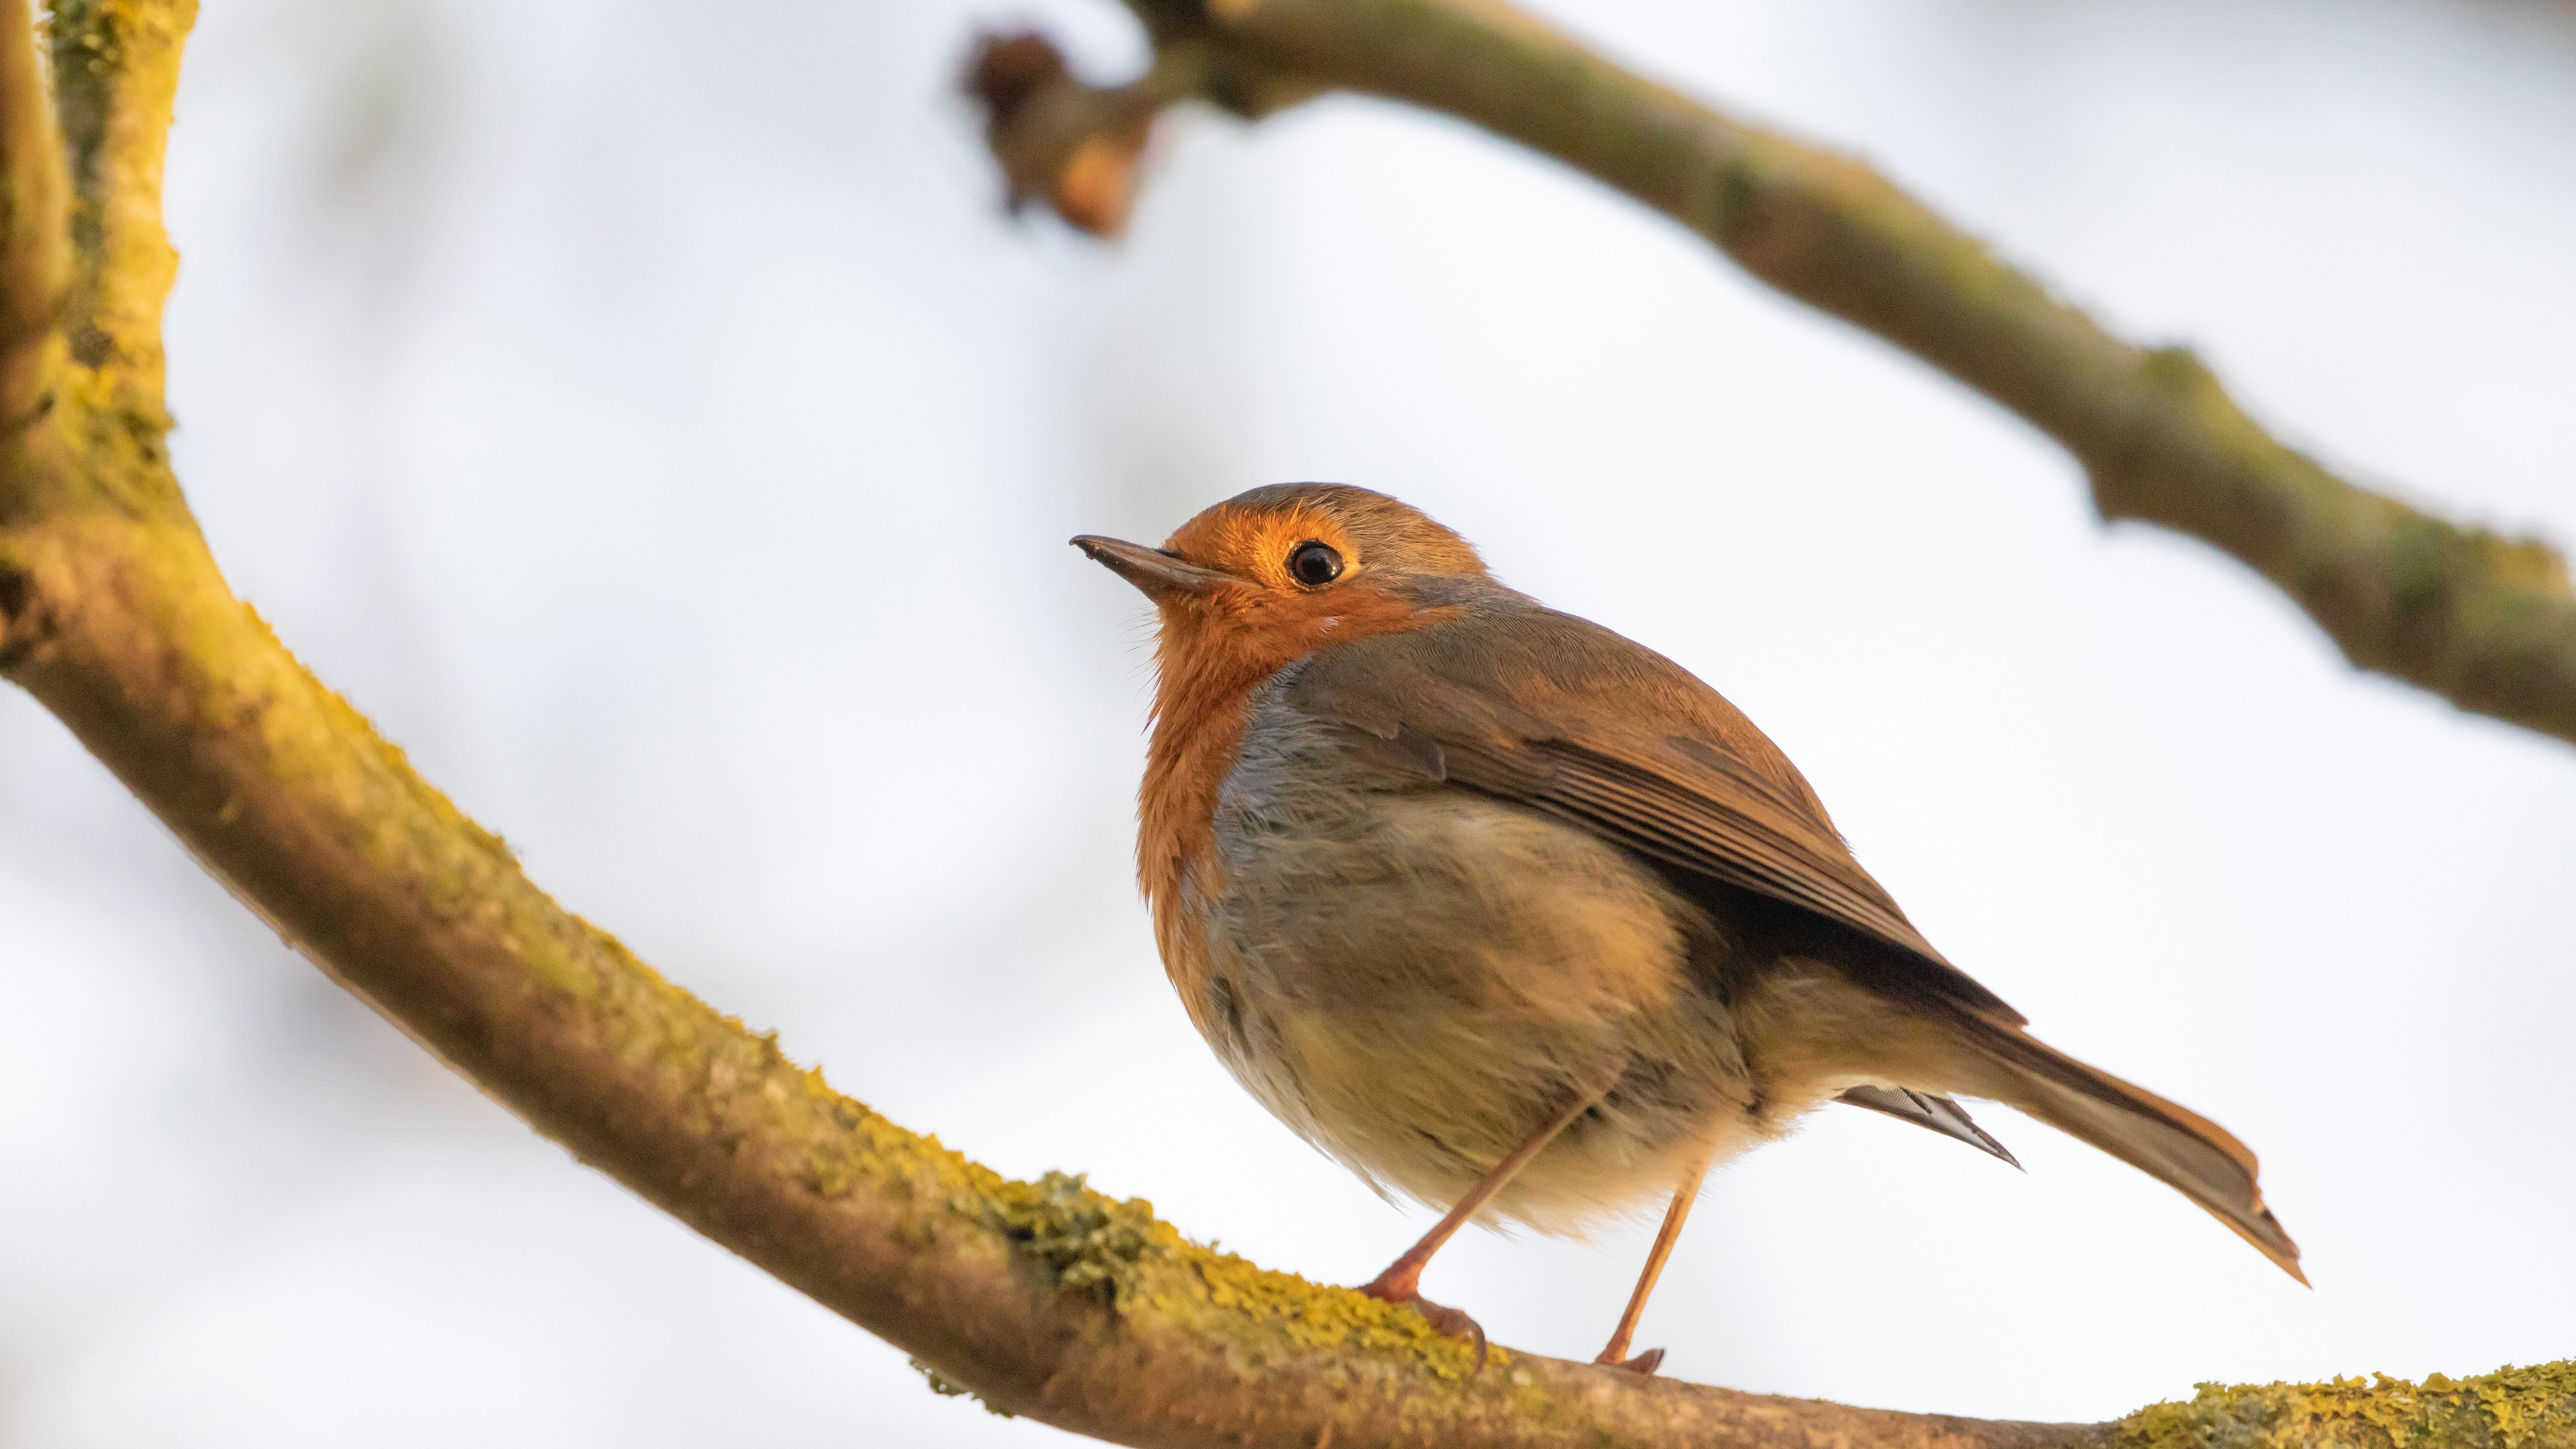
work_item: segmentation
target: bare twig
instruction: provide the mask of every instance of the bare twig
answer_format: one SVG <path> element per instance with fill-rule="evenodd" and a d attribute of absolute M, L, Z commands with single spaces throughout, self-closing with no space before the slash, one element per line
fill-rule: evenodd
<path fill-rule="evenodd" d="M 1332 88 L 1383 96 L 1455 115 L 1573 166 L 1681 222 L 1778 290 L 1875 333 L 2008 407 L 2061 443 L 2084 465 L 2101 516 L 2157 523 L 2219 547 L 2278 585 L 2361 667 L 2413 682 L 2465 708 L 2576 742 L 2576 607 L 2563 558 L 2544 543 L 2450 522 L 2339 478 L 2255 424 L 2187 348 L 2141 348 L 2120 340 L 1861 163 L 1747 123 L 1626 70 L 1501 0 L 1131 0 L 1164 51 L 1188 47 L 1208 98 L 1252 115 L 1294 96 Z M 1060 73 L 1009 118 L 996 113 L 995 148 L 1004 155 L 1078 154 L 1081 85 Z M 1046 180 L 1015 172 L 1015 187 L 1044 195 Z"/>
<path fill-rule="evenodd" d="M 2057 1426 L 1920 1416 L 1742 1394 L 1499 1351 L 1487 1372 L 1410 1311 L 1273 1272 L 1188 1242 L 1141 1203 L 1112 1201 L 1068 1177 L 1014 1183 L 880 1117 L 659 976 L 529 883 L 505 845 L 458 812 L 351 708 L 298 664 L 221 579 L 160 452 L 158 315 L 172 273 L 158 218 L 159 161 L 189 8 L 182 0 L 121 0 L 57 13 L 57 46 L 98 44 L 56 66 L 78 204 L 61 216 L 77 246 L 58 332 L 35 349 L 34 387 L 55 402 L 0 437 L 0 672 L 41 700 L 241 898 L 324 969 L 542 1133 L 756 1265 L 916 1355 L 939 1387 L 970 1389 L 993 1407 L 1128 1444 L 1160 1446 L 1733 1446 L 1737 1449 L 2298 1446 L 2567 1449 L 2576 1439 L 2576 1366 L 2517 1371 L 2466 1384 L 2232 1391 L 2150 1411 L 2119 1426 Z M 37 244 L 15 218 L 0 238 L 0 317 L 51 316 L 56 272 L 21 262 Z M 34 64 L 0 54 L 0 159 L 11 178 L 42 170 L 22 149 Z M 29 44 L 22 10 L 0 49 Z"/>

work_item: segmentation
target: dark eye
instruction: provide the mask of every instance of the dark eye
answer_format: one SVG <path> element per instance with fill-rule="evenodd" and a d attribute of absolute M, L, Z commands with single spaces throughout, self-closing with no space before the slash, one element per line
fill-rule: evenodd
<path fill-rule="evenodd" d="M 1310 588 L 1319 588 L 1332 582 L 1342 574 L 1344 565 L 1341 555 L 1331 547 L 1319 541 L 1308 541 L 1297 547 L 1288 559 L 1288 572 L 1301 585 Z"/>

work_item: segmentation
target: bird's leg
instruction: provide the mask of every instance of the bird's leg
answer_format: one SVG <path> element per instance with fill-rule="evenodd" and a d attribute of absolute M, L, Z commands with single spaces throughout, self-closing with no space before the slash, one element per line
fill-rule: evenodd
<path fill-rule="evenodd" d="M 1651 1376 L 1659 1367 L 1666 1351 L 1659 1347 L 1631 1358 L 1625 1356 L 1650 1294 L 1678 1238 L 1709 1167 L 1711 1158 L 1704 1153 L 1683 1177 L 1665 1215 L 1638 1282 L 1607 1346 L 1594 1362 Z"/>
<path fill-rule="evenodd" d="M 1589 1089 L 1574 1096 L 1492 1169 L 1417 1242 L 1360 1292 L 1384 1301 L 1412 1305 L 1436 1328 L 1451 1335 L 1473 1337 L 1480 1369 L 1486 1356 L 1487 1339 L 1480 1325 L 1462 1311 L 1433 1303 L 1419 1296 L 1420 1276 L 1434 1254 L 1576 1118 L 1603 1099 L 1627 1068 L 1624 1061 Z"/>

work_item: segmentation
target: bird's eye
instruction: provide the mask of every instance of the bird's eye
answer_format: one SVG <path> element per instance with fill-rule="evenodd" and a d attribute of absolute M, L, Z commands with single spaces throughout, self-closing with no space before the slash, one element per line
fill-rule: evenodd
<path fill-rule="evenodd" d="M 1342 556 L 1331 547 L 1319 541 L 1310 540 L 1297 547 L 1288 558 L 1288 572 L 1299 584 L 1308 588 L 1319 588 L 1331 583 L 1342 574 L 1344 567 Z"/>

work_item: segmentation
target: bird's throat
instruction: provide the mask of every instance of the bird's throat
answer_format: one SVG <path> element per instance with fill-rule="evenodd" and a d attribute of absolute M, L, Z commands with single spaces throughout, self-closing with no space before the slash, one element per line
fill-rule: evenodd
<path fill-rule="evenodd" d="M 1138 868 L 1140 885 L 1153 906 L 1159 934 L 1168 936 L 1184 887 L 1193 873 L 1211 868 L 1214 812 L 1222 785 L 1239 750 L 1253 693 L 1283 665 L 1218 646 L 1166 621 L 1158 648 L 1158 681 L 1148 758 L 1139 796 Z"/>
<path fill-rule="evenodd" d="M 1319 649 L 1421 627 L 1456 613 L 1452 608 L 1417 609 L 1407 598 L 1364 586 L 1250 611 L 1186 607 L 1163 609 L 1157 641 L 1157 688 L 1148 758 L 1139 800 L 1139 883 L 1151 903 L 1167 966 L 1171 967 L 1184 897 L 1194 883 L 1201 898 L 1215 891 L 1212 822 L 1224 782 L 1239 754 L 1253 695 L 1276 674 Z"/>

